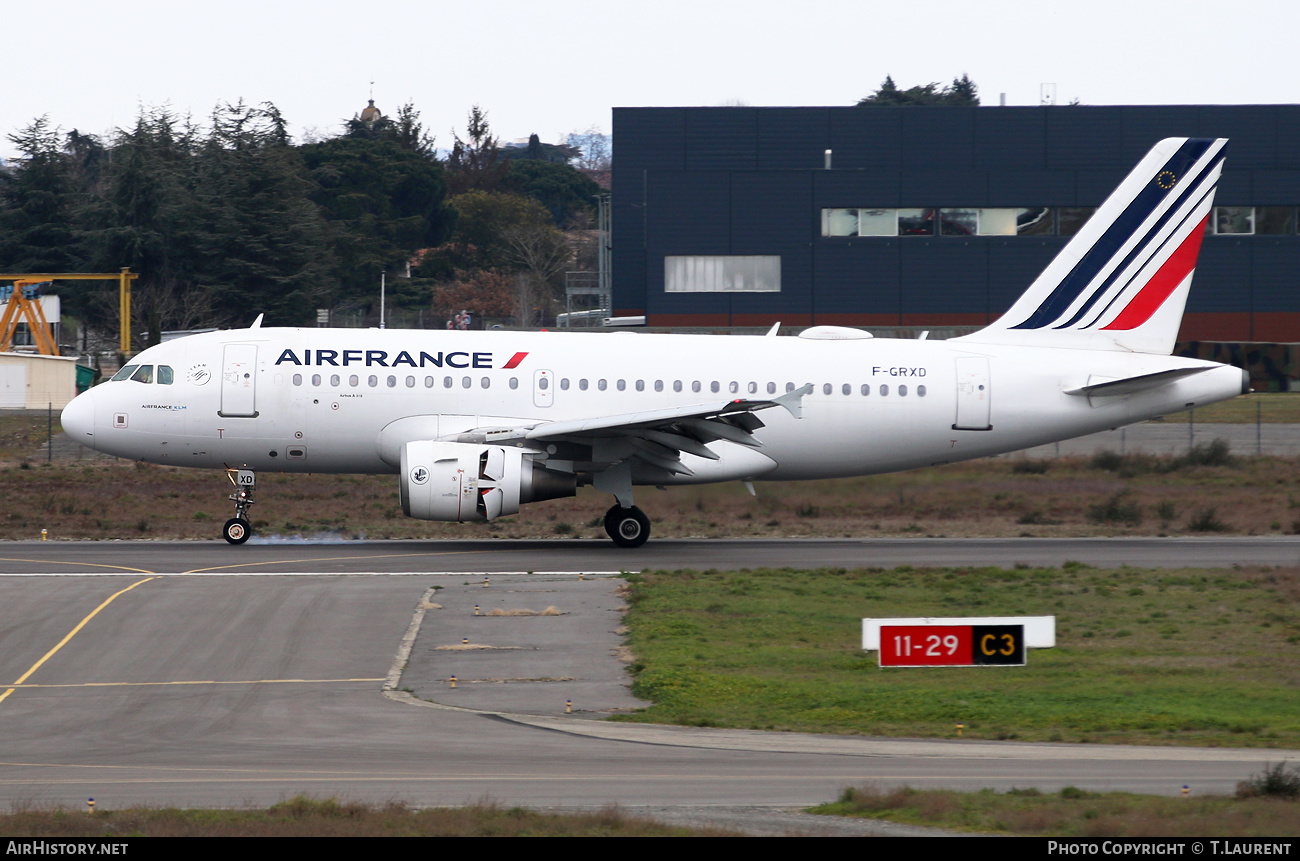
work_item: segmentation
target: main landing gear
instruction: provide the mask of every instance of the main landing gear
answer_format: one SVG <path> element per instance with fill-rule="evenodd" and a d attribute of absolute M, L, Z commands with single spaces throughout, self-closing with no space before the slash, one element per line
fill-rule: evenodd
<path fill-rule="evenodd" d="M 650 521 L 641 509 L 635 506 L 625 508 L 615 504 L 606 514 L 604 520 L 604 528 L 613 541 L 621 547 L 634 548 L 643 545 L 650 536 Z"/>
<path fill-rule="evenodd" d="M 253 470 L 227 468 L 228 477 L 236 489 L 228 498 L 235 503 L 236 515 L 225 523 L 223 529 L 223 536 L 227 542 L 233 545 L 240 545 L 247 541 L 252 533 L 250 522 L 248 518 L 248 510 L 255 502 L 251 495 L 255 489 L 255 474 Z"/>

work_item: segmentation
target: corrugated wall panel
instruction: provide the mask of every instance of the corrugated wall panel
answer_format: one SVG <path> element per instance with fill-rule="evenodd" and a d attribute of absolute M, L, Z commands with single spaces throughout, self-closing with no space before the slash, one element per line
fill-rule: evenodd
<path fill-rule="evenodd" d="M 830 148 L 834 150 L 834 162 L 836 169 L 898 170 L 902 164 L 902 142 L 901 138 L 902 112 L 888 109 L 856 108 L 833 110 L 830 114 L 831 138 Z"/>
<path fill-rule="evenodd" d="M 862 313 L 896 315 L 901 314 L 899 240 L 882 240 L 878 242 L 863 241 L 842 245 L 816 247 L 814 251 L 815 271 L 814 303 L 817 313 Z"/>
<path fill-rule="evenodd" d="M 836 171 L 821 171 L 813 173 L 813 204 L 815 209 L 828 208 L 882 208 L 901 206 L 901 174 L 897 171 L 884 171 L 866 170 Z"/>
<path fill-rule="evenodd" d="M 1065 169 L 1106 169 L 1114 166 L 1117 160 L 1113 151 L 1122 135 L 1122 120 L 1118 109 L 1109 107 L 1058 106 L 1047 109 L 1046 128 L 1047 152 L 1046 167 Z"/>
<path fill-rule="evenodd" d="M 974 113 L 973 167 L 1013 171 L 1040 171 L 1046 167 L 1045 138 L 1046 110 L 1041 108 L 1001 107 L 996 110 L 981 110 Z"/>
<path fill-rule="evenodd" d="M 1300 236 L 1276 240 L 1256 240 L 1253 249 L 1253 268 L 1254 282 L 1252 310 L 1256 312 L 1300 312 Z"/>
<path fill-rule="evenodd" d="M 767 170 L 816 170 L 824 168 L 824 152 L 830 145 L 831 136 L 829 115 L 831 109 L 805 108 L 765 108 L 757 110 L 757 167 Z"/>
<path fill-rule="evenodd" d="M 686 116 L 685 143 L 685 165 L 688 170 L 744 170 L 757 168 L 757 125 L 756 110 L 751 108 L 711 108 L 690 110 Z"/>
<path fill-rule="evenodd" d="M 680 170 L 685 168 L 685 121 L 687 110 L 680 108 L 613 108 L 612 137 L 620 149 L 614 158 L 615 175 L 624 166 L 638 172 L 644 169 L 661 170 Z"/>
<path fill-rule="evenodd" d="M 1199 107 L 1201 119 L 1199 135 L 1209 137 L 1223 137 L 1229 139 L 1226 155 L 1228 169 L 1240 170 L 1275 168 L 1278 160 L 1277 115 L 1275 106 L 1255 106 L 1248 110 L 1240 106 L 1211 106 Z"/>
<path fill-rule="evenodd" d="M 903 165 L 908 168 L 946 169 L 961 168 L 970 169 L 974 163 L 974 117 L 979 108 L 937 107 L 918 107 L 904 110 L 902 125 Z"/>
<path fill-rule="evenodd" d="M 987 243 L 979 240 L 953 239 L 926 239 L 900 240 L 902 301 L 903 313 L 986 313 L 988 305 L 988 258 Z"/>
<path fill-rule="evenodd" d="M 1215 312 L 1248 311 L 1250 307 L 1252 280 L 1250 249 L 1243 240 L 1220 237 L 1208 237 L 1202 246 L 1186 307 L 1187 312 Z"/>
<path fill-rule="evenodd" d="M 812 205 L 811 178 L 807 172 L 762 171 L 733 173 L 731 182 L 730 239 L 732 254 L 780 254 L 784 257 L 797 250 L 806 251 L 812 241 L 820 236 L 820 220 Z"/>
<path fill-rule="evenodd" d="M 1076 179 L 1074 171 L 1018 171 L 990 171 L 988 175 L 988 205 L 996 207 L 1019 206 L 1076 206 Z"/>
<path fill-rule="evenodd" d="M 1159 141 L 1171 137 L 1199 137 L 1200 118 L 1197 112 L 1182 106 L 1146 106 L 1138 108 L 1126 106 L 1121 108 L 1123 128 L 1121 143 L 1117 146 L 1114 155 L 1117 161 L 1130 167 L 1135 164 Z"/>
<path fill-rule="evenodd" d="M 1251 186 L 1252 195 L 1251 202 L 1259 206 L 1279 205 L 1294 206 L 1300 203 L 1300 170 L 1254 170 Z"/>
<path fill-rule="evenodd" d="M 975 207 L 988 205 L 987 173 L 976 170 L 960 170 L 943 166 L 927 170 L 908 170 L 901 174 L 901 206 L 908 207 L 940 206 Z"/>
<path fill-rule="evenodd" d="M 660 171 L 652 174 L 645 211 L 647 230 L 647 245 L 652 254 L 729 254 L 730 178 L 728 173 L 696 171 L 674 172 Z"/>
<path fill-rule="evenodd" d="M 1033 282 L 1065 245 L 1068 240 L 1060 238 L 1038 240 L 1023 237 L 1013 240 L 1000 241 L 989 248 L 988 267 L 988 281 L 989 311 L 992 318 L 996 318 L 1006 311 Z"/>

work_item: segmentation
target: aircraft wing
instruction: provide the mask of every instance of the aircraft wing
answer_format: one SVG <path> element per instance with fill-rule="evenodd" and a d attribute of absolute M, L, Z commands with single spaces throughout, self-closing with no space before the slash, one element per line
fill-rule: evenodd
<path fill-rule="evenodd" d="M 680 453 L 685 452 L 715 461 L 719 456 L 707 447 L 709 443 L 724 440 L 751 447 L 762 446 L 752 433 L 765 425 L 754 413 L 780 406 L 796 418 L 802 417 L 801 398 L 813 391 L 810 384 L 775 398 L 762 400 L 740 399 L 580 419 L 547 422 L 508 428 L 484 428 L 473 434 L 484 442 L 497 444 L 527 441 L 542 443 L 560 441 L 593 444 L 600 440 L 626 442 L 626 456 L 618 456 L 618 460 L 635 458 L 673 473 L 691 474 L 691 470 L 680 462 Z"/>

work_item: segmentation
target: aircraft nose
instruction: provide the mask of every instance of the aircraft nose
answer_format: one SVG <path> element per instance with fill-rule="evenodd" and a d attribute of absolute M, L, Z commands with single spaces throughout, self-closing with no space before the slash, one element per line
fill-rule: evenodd
<path fill-rule="evenodd" d="M 70 438 L 83 445 L 93 448 L 94 444 L 95 428 L 94 424 L 95 412 L 94 391 L 88 391 L 75 397 L 63 410 L 61 414 L 61 424 L 64 431 Z"/>

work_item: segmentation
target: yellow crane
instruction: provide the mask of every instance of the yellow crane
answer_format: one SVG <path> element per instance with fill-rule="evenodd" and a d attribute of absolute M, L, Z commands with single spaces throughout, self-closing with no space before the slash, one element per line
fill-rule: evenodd
<path fill-rule="evenodd" d="M 131 353 L 130 313 L 131 305 L 130 282 L 140 277 L 124 266 L 118 273 L 36 273 L 0 274 L 0 281 L 14 281 L 14 289 L 0 319 L 0 351 L 9 351 L 12 346 L 12 339 L 18 323 L 27 321 L 40 354 L 59 356 L 59 351 L 50 334 L 48 325 L 38 303 L 26 297 L 24 288 L 30 285 L 59 280 L 117 280 L 119 284 L 120 350 L 125 356 Z"/>

